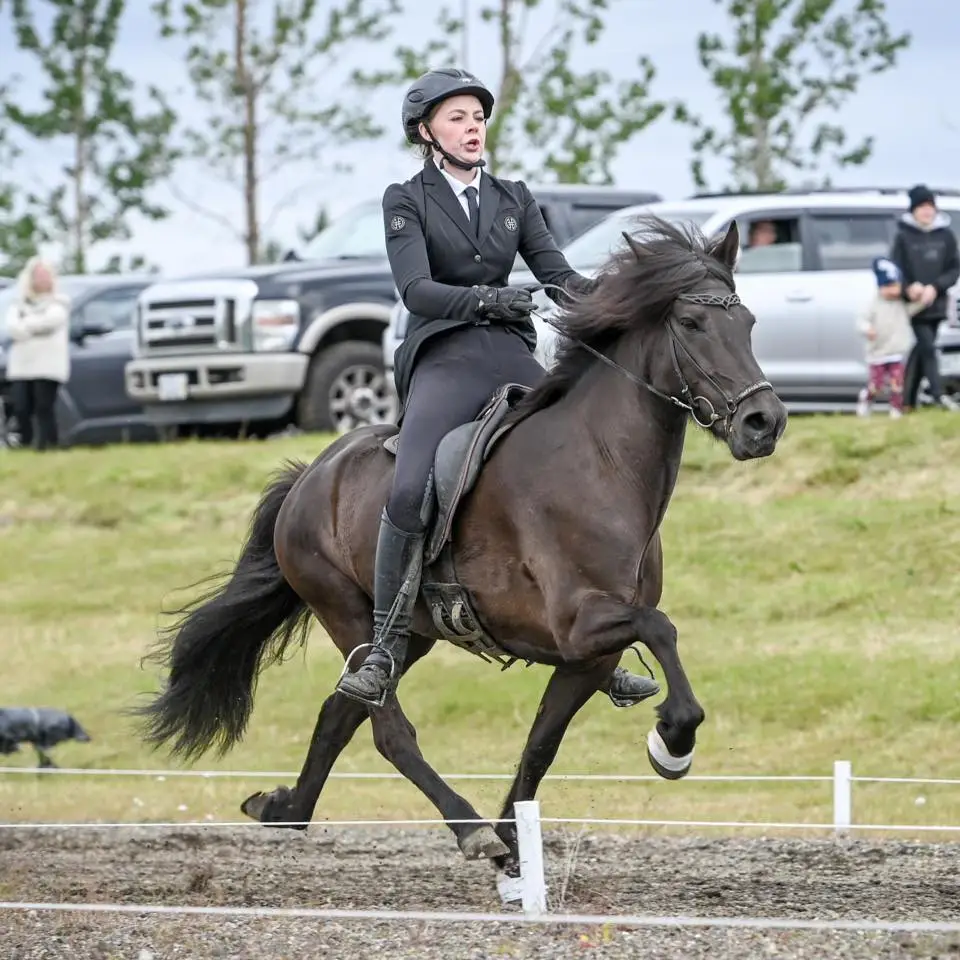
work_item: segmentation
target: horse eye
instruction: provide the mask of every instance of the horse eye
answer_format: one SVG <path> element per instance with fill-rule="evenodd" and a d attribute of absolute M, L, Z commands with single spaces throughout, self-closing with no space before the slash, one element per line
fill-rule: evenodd
<path fill-rule="evenodd" d="M 683 327 L 688 330 L 695 331 L 699 330 L 699 325 L 696 320 L 689 316 L 684 316 L 680 318 L 680 322 Z"/>

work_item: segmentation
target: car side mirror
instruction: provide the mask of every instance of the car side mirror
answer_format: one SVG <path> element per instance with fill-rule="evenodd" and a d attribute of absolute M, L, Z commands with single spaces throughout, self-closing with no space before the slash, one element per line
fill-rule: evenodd
<path fill-rule="evenodd" d="M 114 331 L 114 325 L 107 320 L 90 319 L 83 322 L 81 326 L 81 332 L 83 336 L 101 336 Z"/>
<path fill-rule="evenodd" d="M 82 343 L 87 337 L 99 337 L 114 331 L 114 325 L 108 321 L 100 319 L 88 319 L 83 321 L 77 326 L 72 329 L 72 338 L 78 343 Z"/>

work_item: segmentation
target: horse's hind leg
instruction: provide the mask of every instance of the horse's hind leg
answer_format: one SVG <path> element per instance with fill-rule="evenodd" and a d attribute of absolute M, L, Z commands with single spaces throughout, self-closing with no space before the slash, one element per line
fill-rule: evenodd
<path fill-rule="evenodd" d="M 375 744 L 382 755 L 389 761 L 428 798 L 447 821 L 468 821 L 448 823 L 455 836 L 461 851 L 468 860 L 497 857 L 507 854 L 508 850 L 490 824 L 483 821 L 469 802 L 450 788 L 425 760 L 418 746 L 415 728 L 406 716 L 395 696 L 390 696 L 382 708 L 371 713 Z"/>
<path fill-rule="evenodd" d="M 305 829 L 312 817 L 323 788 L 336 761 L 361 725 L 368 717 L 368 707 L 335 692 L 328 696 L 321 708 L 305 760 L 294 789 L 281 785 L 268 794 L 257 792 L 246 799 L 241 805 L 241 812 L 267 825 L 274 823 L 296 823 L 298 829 Z M 411 637 L 407 655 L 400 672 L 404 674 L 431 649 L 434 641 Z"/>
<path fill-rule="evenodd" d="M 324 701 L 317 719 L 309 748 L 295 787 L 280 786 L 269 793 L 256 792 L 241 804 L 242 813 L 264 823 L 297 823 L 299 829 L 306 829 L 306 824 L 311 820 L 322 790 L 337 759 L 369 714 L 366 706 L 334 692 Z M 311 594 L 319 597 L 336 598 L 337 604 L 323 607 L 324 619 L 328 632 L 345 658 L 357 644 L 366 642 L 373 631 L 372 611 L 367 596 L 353 583 L 333 568 L 324 568 L 325 582 L 314 585 Z M 432 647 L 432 641 L 412 637 L 402 669 L 404 673 Z"/>
<path fill-rule="evenodd" d="M 594 662 L 587 667 L 581 666 L 559 667 L 553 672 L 542 697 L 522 754 L 519 768 L 504 803 L 501 820 L 514 818 L 514 802 L 533 799 L 540 784 L 553 762 L 570 722 L 610 675 L 619 661 L 619 653 Z M 514 823 L 499 823 L 496 831 L 509 848 L 510 854 L 496 859 L 496 866 L 509 877 L 519 876 L 519 860 L 516 829 Z M 504 899 L 512 900 L 513 896 L 502 886 L 501 891 Z"/>
<path fill-rule="evenodd" d="M 321 792 L 334 764 L 367 716 L 367 710 L 363 705 L 332 693 L 322 705 L 314 730 L 309 749 L 295 787 L 279 786 L 269 793 L 256 792 L 240 804 L 243 813 L 266 824 L 276 823 L 297 824 L 297 829 L 305 829 L 311 819 Z"/>

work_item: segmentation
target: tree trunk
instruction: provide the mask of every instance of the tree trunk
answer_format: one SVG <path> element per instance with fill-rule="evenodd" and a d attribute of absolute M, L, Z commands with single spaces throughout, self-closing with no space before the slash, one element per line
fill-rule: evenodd
<path fill-rule="evenodd" d="M 73 177 L 74 199 L 74 220 L 71 240 L 73 247 L 73 269 L 76 274 L 86 273 L 85 245 L 87 210 L 85 187 L 87 140 L 86 115 L 87 51 L 88 47 L 89 21 L 83 8 L 80 13 L 81 19 L 77 49 L 74 62 L 75 103 L 74 112 L 74 164 Z"/>
<path fill-rule="evenodd" d="M 237 86 L 242 95 L 244 112 L 243 129 L 243 183 L 246 229 L 245 235 L 248 263 L 252 265 L 258 263 L 260 258 L 260 239 L 257 197 L 258 189 L 257 150 L 257 91 L 247 68 L 245 44 L 247 20 L 247 0 L 236 0 L 236 19 L 235 50 Z"/>
<path fill-rule="evenodd" d="M 520 80 L 518 67 L 514 60 L 514 40 L 511 28 L 511 5 L 514 0 L 500 0 L 499 25 L 499 34 L 502 62 L 502 69 L 496 99 L 497 120 L 489 131 L 486 149 L 489 170 L 492 175 L 499 174 L 499 147 L 504 124 L 514 106 L 518 93 Z"/>
<path fill-rule="evenodd" d="M 760 191 L 772 189 L 773 172 L 770 151 L 770 120 L 761 115 L 759 96 L 754 112 L 753 130 L 754 152 L 752 159 L 752 173 L 754 180 L 753 189 Z M 750 56 L 751 71 L 755 85 L 766 72 L 767 66 L 762 37 L 755 12 L 753 49 Z"/>

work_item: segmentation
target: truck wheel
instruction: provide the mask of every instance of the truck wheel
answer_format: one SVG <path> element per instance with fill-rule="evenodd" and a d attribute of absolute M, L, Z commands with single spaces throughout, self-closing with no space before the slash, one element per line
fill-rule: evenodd
<path fill-rule="evenodd" d="M 297 423 L 305 431 L 346 433 L 359 426 L 370 423 L 394 423 L 397 415 L 397 400 L 385 376 L 382 349 L 379 345 L 363 341 L 346 341 L 321 349 L 312 359 L 297 407 Z"/>

